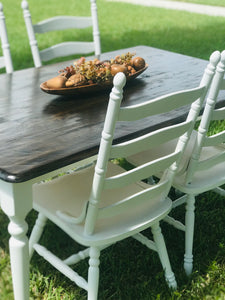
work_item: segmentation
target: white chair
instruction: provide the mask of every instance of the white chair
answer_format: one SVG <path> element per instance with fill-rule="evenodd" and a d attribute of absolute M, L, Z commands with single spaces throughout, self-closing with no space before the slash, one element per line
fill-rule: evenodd
<path fill-rule="evenodd" d="M 125 77 L 124 73 L 118 73 L 114 79 L 114 86 L 111 92 L 96 165 L 92 165 L 73 173 L 58 178 L 46 183 L 41 183 L 33 185 L 33 197 L 34 209 L 38 211 L 39 215 L 30 237 L 30 255 L 35 251 L 42 256 L 61 272 L 67 276 L 79 286 L 87 290 L 89 300 L 97 299 L 99 275 L 99 256 L 101 250 L 125 238 L 132 237 L 153 250 L 158 252 L 165 274 L 166 280 L 170 287 L 176 288 L 176 281 L 172 271 L 163 237 L 158 223 L 170 212 L 173 203 L 168 196 L 172 181 L 179 165 L 180 158 L 188 140 L 188 131 L 192 130 L 200 109 L 202 100 L 205 95 L 205 86 L 195 88 L 166 95 L 134 106 L 120 107 L 122 96 L 122 89 L 125 83 Z M 168 112 L 184 105 L 192 105 L 192 114 L 185 120 L 181 120 L 179 124 L 167 126 L 121 143 L 113 144 L 114 132 L 121 121 L 131 123 L 137 120 Z M 47 219 L 51 220 L 77 242 L 87 248 L 63 261 L 38 243 Z M 148 162 L 130 171 L 125 171 L 121 167 L 110 162 L 110 158 L 124 157 L 162 144 L 174 138 L 178 139 L 177 147 L 171 155 L 162 156 L 154 161 Z M 90 257 L 89 262 L 88 280 L 86 281 L 68 266 L 88 257 Z M 164 174 L 160 181 L 151 186 L 140 181 L 155 173 L 159 168 Z M 154 241 L 150 240 L 140 232 L 151 227 Z"/>
<path fill-rule="evenodd" d="M 99 58 L 101 53 L 100 36 L 98 22 L 97 9 L 96 0 L 90 0 L 91 10 L 92 16 L 87 17 L 71 16 L 58 16 L 47 19 L 35 24 L 32 23 L 31 15 L 29 10 L 28 1 L 23 0 L 21 5 L 23 10 L 24 18 L 29 39 L 30 45 L 35 67 L 39 67 L 42 65 L 42 61 L 48 61 L 55 58 L 59 57 L 63 57 L 71 55 L 80 54 L 85 55 L 94 52 L 96 57 Z M 35 34 L 41 34 L 52 31 L 63 30 L 72 28 L 73 29 L 81 29 L 93 26 L 93 40 L 89 42 L 85 41 L 77 41 L 65 42 L 55 45 L 43 50 L 39 50 L 38 45 Z"/>
<path fill-rule="evenodd" d="M 184 153 L 182 166 L 174 179 L 173 187 L 185 194 L 173 202 L 173 208 L 186 202 L 186 208 L 185 225 L 168 216 L 164 220 L 185 232 L 185 244 L 184 267 L 187 275 L 191 274 L 193 267 L 193 256 L 192 252 L 193 248 L 194 222 L 195 197 L 199 194 L 211 190 L 213 190 L 225 196 L 225 191 L 219 187 L 225 183 L 225 130 L 224 130 L 208 137 L 208 130 L 211 121 L 218 120 L 225 120 L 225 108 L 215 109 L 216 100 L 220 89 L 225 89 L 225 79 L 223 79 L 225 67 L 225 50 L 221 55 L 221 60 L 217 67 L 209 92 L 198 130 L 192 132 L 190 140 Z M 151 160 L 153 153 L 147 152 L 135 156 L 129 157 L 128 161 L 136 166 L 142 163 L 143 159 L 147 159 Z M 157 151 L 169 154 L 176 146 L 176 142 L 172 141 L 161 149 L 154 149 Z M 161 177 L 160 172 L 154 175 Z M 211 64 L 213 62 L 211 56 Z"/>
<path fill-rule="evenodd" d="M 6 27 L 5 20 L 5 18 L 3 10 L 3 6 L 1 2 L 0 3 L 0 37 L 3 56 L 0 57 L 0 68 L 4 68 L 5 66 L 7 74 L 8 73 L 12 73 L 13 71 L 13 67 L 10 49 L 10 45 L 9 45 Z"/>

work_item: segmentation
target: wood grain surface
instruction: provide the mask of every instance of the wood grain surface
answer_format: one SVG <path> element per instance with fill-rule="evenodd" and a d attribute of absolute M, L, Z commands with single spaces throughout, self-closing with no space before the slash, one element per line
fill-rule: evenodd
<path fill-rule="evenodd" d="M 10 75 L 5 73 L 0 76 L 0 179 L 10 182 L 23 182 L 88 157 L 97 153 L 109 96 L 109 91 L 102 91 L 85 95 L 71 95 L 61 96 L 46 94 L 40 88 L 40 84 L 48 79 L 57 75 L 57 71 L 72 64 L 74 61 L 70 61 L 37 68 L 33 68 L 17 71 Z M 160 95 L 182 89 L 191 88 L 197 86 L 208 62 L 203 60 L 182 55 L 145 46 L 139 46 L 103 54 L 101 59 L 112 59 L 118 54 L 135 51 L 137 56 L 142 56 L 150 67 L 137 78 L 126 85 L 122 105 L 131 105 L 148 100 Z M 164 124 L 174 123 L 177 119 L 185 117 L 187 110 L 187 106 L 170 114 L 162 115 L 132 124 L 121 123 L 116 130 L 115 142 L 125 140 L 131 136 L 137 136 L 144 132 L 147 132 Z"/>

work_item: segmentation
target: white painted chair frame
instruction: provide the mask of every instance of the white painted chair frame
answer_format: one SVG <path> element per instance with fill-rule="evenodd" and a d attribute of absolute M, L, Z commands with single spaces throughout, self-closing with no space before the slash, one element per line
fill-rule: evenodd
<path fill-rule="evenodd" d="M 8 40 L 7 30 L 6 27 L 5 18 L 3 10 L 3 6 L 1 2 L 0 3 L 0 37 L 3 56 L 0 57 L 0 68 L 6 68 L 6 72 L 8 73 L 12 73 L 13 71 L 13 65 L 11 56 L 10 47 Z"/>
<path fill-rule="evenodd" d="M 35 250 L 55 267 L 81 287 L 88 291 L 88 300 L 96 300 L 98 292 L 99 271 L 98 267 L 100 251 L 112 244 L 128 237 L 133 237 L 149 248 L 158 252 L 165 274 L 166 279 L 170 287 L 176 288 L 176 281 L 172 271 L 163 237 L 158 222 L 168 215 L 172 206 L 172 202 L 167 196 L 187 142 L 189 134 L 193 127 L 205 95 L 205 86 L 200 87 L 163 96 L 138 105 L 126 107 L 120 107 L 122 96 L 122 89 L 125 83 L 125 76 L 122 72 L 114 77 L 114 87 L 111 92 L 96 165 L 59 178 L 48 183 L 35 184 L 33 191 L 34 208 L 38 211 L 39 215 L 30 238 L 30 256 Z M 130 122 L 150 116 L 167 112 L 187 104 L 192 105 L 192 111 L 196 112 L 178 124 L 162 128 L 126 142 L 112 145 L 116 123 L 121 121 Z M 77 242 L 89 248 L 74 255 L 63 261 L 38 243 L 47 219 L 51 220 Z M 121 167 L 110 162 L 110 158 L 127 156 L 161 144 L 173 138 L 179 138 L 175 151 L 171 154 L 151 162 L 147 162 L 131 171 L 124 171 Z M 88 281 L 81 277 L 68 266 L 90 256 L 89 264 Z M 140 181 L 155 173 L 156 168 L 162 170 L 164 175 L 159 182 L 151 186 Z M 150 240 L 140 232 L 149 227 L 152 229 L 154 241 Z M 69 195 L 70 200 L 66 201 L 68 192 L 71 188 L 76 190 Z M 87 193 L 87 198 L 77 191 L 83 187 L 83 193 Z M 80 194 L 76 198 L 76 193 Z"/>
<path fill-rule="evenodd" d="M 225 147 L 223 143 L 225 142 L 225 130 L 212 136 L 207 136 L 209 126 L 211 121 L 216 120 L 225 120 L 225 108 L 215 109 L 215 106 L 218 94 L 220 90 L 225 89 L 225 79 L 223 79 L 225 67 L 225 51 L 222 52 L 221 56 L 221 60 L 217 66 L 218 60 L 218 51 L 213 53 L 202 80 L 201 84 L 205 84 L 209 87 L 212 77 L 212 72 L 216 65 L 216 73 L 212 81 L 199 127 L 197 132 L 193 131 L 186 151 L 183 158 L 186 167 L 181 169 L 174 179 L 173 186 L 178 190 L 185 194 L 173 202 L 173 208 L 185 203 L 186 205 L 185 225 L 169 216 L 163 219 L 178 229 L 185 231 L 185 244 L 184 267 L 186 274 L 189 275 L 192 273 L 193 265 L 193 253 L 194 220 L 195 216 L 194 212 L 195 206 L 195 197 L 199 194 L 207 191 L 212 190 L 225 196 L 225 191 L 220 186 L 225 183 L 225 177 L 224 173 L 225 165 Z M 136 165 L 141 164 L 141 160 L 134 156 L 127 160 Z M 164 151 L 169 153 L 171 148 L 175 146 L 171 145 Z"/>
<path fill-rule="evenodd" d="M 28 35 L 30 45 L 35 67 L 39 67 L 42 65 L 42 61 L 48 61 L 57 57 L 62 57 L 71 55 L 80 54 L 85 55 L 94 52 L 96 58 L 100 58 L 101 51 L 100 36 L 98 21 L 97 9 L 96 0 L 90 0 L 91 10 L 91 17 L 67 16 L 58 16 L 47 19 L 33 25 L 28 3 L 26 0 L 23 0 L 21 6 L 22 6 L 24 18 Z M 86 41 L 77 41 L 65 42 L 55 45 L 43 50 L 39 50 L 37 40 L 35 34 L 42 34 L 51 31 L 70 29 L 82 29 L 88 27 L 93 27 L 93 41 L 88 42 Z"/>
<path fill-rule="evenodd" d="M 182 179 L 177 177 L 174 182 L 175 187 L 186 194 L 183 198 L 186 197 L 185 237 L 185 245 L 184 266 L 187 276 L 191 274 L 193 267 L 193 239 L 194 235 L 195 207 L 195 197 L 200 194 L 209 190 L 213 190 L 225 196 L 225 191 L 219 187 L 225 183 L 225 144 L 225 130 L 211 136 L 207 136 L 209 127 L 211 121 L 218 120 L 225 120 L 225 108 L 215 109 L 216 102 L 218 94 L 221 89 L 225 89 L 225 79 L 223 79 L 225 71 L 225 51 L 223 51 L 221 55 L 221 60 L 217 67 L 216 73 L 213 79 L 212 83 L 201 120 L 197 133 L 195 143 L 188 167 Z"/>

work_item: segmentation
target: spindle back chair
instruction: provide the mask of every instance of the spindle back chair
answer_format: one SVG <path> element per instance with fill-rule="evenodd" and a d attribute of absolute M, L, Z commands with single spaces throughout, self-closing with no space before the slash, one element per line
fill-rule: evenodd
<path fill-rule="evenodd" d="M 197 195 L 207 191 L 212 190 L 225 196 L 225 190 L 219 186 L 225 184 L 225 129 L 212 135 L 208 134 L 211 122 L 221 120 L 225 120 L 225 107 L 217 109 L 215 107 L 218 95 L 221 90 L 225 90 L 225 79 L 223 79 L 225 70 L 225 50 L 221 55 L 221 59 L 217 66 L 216 71 L 211 84 L 202 116 L 200 118 L 200 124 L 197 130 L 193 130 L 187 147 L 184 153 L 182 166 L 174 179 L 173 186 L 179 191 L 185 194 L 173 201 L 173 208 L 185 203 L 186 204 L 185 221 L 185 225 L 167 215 L 165 221 L 185 232 L 185 245 L 184 268 L 187 275 L 191 274 L 193 267 L 193 244 L 195 211 L 195 199 Z M 137 166 L 142 163 L 143 159 L 147 159 L 151 160 L 152 153 L 147 151 L 138 155 L 127 158 L 129 162 Z M 176 142 L 172 141 L 160 149 L 155 150 L 168 155 L 176 146 Z M 216 56 L 218 56 L 218 51 L 211 55 L 210 62 L 205 73 L 208 73 L 209 69 L 215 68 L 216 64 Z M 156 176 L 160 178 L 161 176 L 160 172 L 157 172 Z M 212 80 L 208 80 L 207 87 Z M 213 78 L 209 75 L 208 79 Z M 202 82 L 205 82 L 204 77 Z"/>
<path fill-rule="evenodd" d="M 34 209 L 38 211 L 39 215 L 30 238 L 30 255 L 34 250 L 42 256 L 61 272 L 87 291 L 89 299 L 97 299 L 99 276 L 99 258 L 101 250 L 125 238 L 132 237 L 153 250 L 158 252 L 168 285 L 173 288 L 177 286 L 174 274 L 171 268 L 167 251 L 159 223 L 170 211 L 172 207 L 172 202 L 168 194 L 189 136 L 205 95 L 206 86 L 201 86 L 188 90 L 180 91 L 159 97 L 137 105 L 121 107 L 122 95 L 122 90 L 126 80 L 124 73 L 118 73 L 114 79 L 114 86 L 111 92 L 96 164 L 90 166 L 48 182 L 34 185 L 33 193 Z M 117 127 L 123 122 L 133 123 L 138 120 L 169 112 L 185 105 L 192 105 L 192 114 L 175 125 L 169 125 L 148 133 L 140 133 L 139 137 L 133 137 L 126 141 L 113 142 Z M 79 253 L 72 256 L 65 260 L 61 260 L 43 246 L 38 243 L 47 219 L 49 219 L 62 229 L 74 240 L 87 248 Z M 126 171 L 111 161 L 111 159 L 123 157 L 162 145 L 172 139 L 178 139 L 177 145 L 173 153 L 159 157 L 153 161 L 147 161 L 137 168 Z M 88 280 L 84 279 L 68 266 L 90 256 L 89 265 Z M 158 182 L 151 186 L 141 181 L 154 174 L 156 170 L 161 170 L 164 174 Z M 140 232 L 151 227 L 154 241 L 149 239 Z"/>
<path fill-rule="evenodd" d="M 35 67 L 40 67 L 43 61 L 48 61 L 58 57 L 62 57 L 79 54 L 84 55 L 94 52 L 95 55 L 99 60 L 101 52 L 100 35 L 98 21 L 97 9 L 96 0 L 90 0 L 91 10 L 91 16 L 83 17 L 85 16 L 58 16 L 47 19 L 35 24 L 32 23 L 31 13 L 30 12 L 28 2 L 25 0 L 23 0 L 21 5 L 23 10 L 23 13 L 27 31 L 32 54 Z M 92 27 L 93 29 L 93 41 L 77 41 L 65 42 L 54 45 L 46 49 L 40 50 L 38 44 L 36 37 L 37 34 L 43 34 L 52 31 L 64 30 L 69 29 L 82 29 Z"/>
<path fill-rule="evenodd" d="M 1 2 L 0 3 L 0 38 L 3 56 L 0 57 L 0 68 L 5 68 L 7 73 L 12 73 L 13 71 L 13 65 L 11 55 L 10 47 L 8 39 L 7 31 L 6 27 L 5 16 L 3 10 L 3 6 Z"/>

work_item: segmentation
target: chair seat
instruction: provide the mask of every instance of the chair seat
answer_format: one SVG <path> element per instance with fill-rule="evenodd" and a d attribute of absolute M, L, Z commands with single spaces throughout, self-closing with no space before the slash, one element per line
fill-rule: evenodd
<path fill-rule="evenodd" d="M 168 197 L 164 202 L 160 202 L 160 198 L 154 199 L 151 203 L 139 208 L 137 203 L 137 209 L 131 213 L 130 211 L 110 218 L 109 217 L 98 220 L 95 228 L 95 232 L 91 235 L 84 235 L 84 224 L 73 224 L 69 223 L 58 216 L 57 211 L 61 211 L 71 216 L 78 217 L 82 214 L 82 210 L 88 200 L 91 189 L 91 185 L 93 178 L 95 165 L 68 175 L 65 175 L 49 182 L 34 185 L 33 191 L 34 209 L 36 209 L 47 217 L 66 232 L 69 236 L 85 246 L 94 245 L 110 244 L 136 233 L 147 228 L 154 221 L 161 220 L 171 209 L 172 202 Z M 102 193 L 102 197 L 100 207 L 108 206 L 126 197 L 149 187 L 149 185 L 142 182 L 132 184 L 127 188 L 122 188 L 115 190 L 110 195 L 110 190 L 107 190 Z M 112 176 L 125 171 L 122 168 L 110 162 L 107 171 L 107 176 Z M 64 209 L 66 206 L 66 212 Z"/>
<path fill-rule="evenodd" d="M 225 183 L 225 163 L 220 163 L 211 168 L 207 170 L 199 171 L 195 172 L 192 182 L 193 183 L 185 184 L 186 176 L 186 169 L 192 153 L 197 132 L 193 131 L 190 139 L 184 152 L 180 166 L 177 174 L 174 179 L 173 186 L 179 190 L 184 193 L 189 193 L 198 194 L 212 189 Z M 130 163 L 137 166 L 142 164 L 146 160 L 150 161 L 159 157 L 163 154 L 164 155 L 169 154 L 173 152 L 177 143 L 177 140 L 172 140 L 162 146 L 143 152 L 137 154 L 129 157 L 127 159 Z M 224 146 L 213 146 L 209 147 L 202 148 L 202 152 L 199 160 L 200 162 L 224 151 Z M 160 178 L 162 174 L 158 172 L 155 176 Z"/>
<path fill-rule="evenodd" d="M 130 156 L 127 158 L 127 161 L 135 166 L 141 165 L 144 161 L 150 161 L 154 160 L 163 155 L 167 155 L 173 153 L 177 144 L 178 139 L 174 139 L 164 144 L 146 151 Z M 186 169 L 193 149 L 195 140 L 197 133 L 195 130 L 192 133 L 185 150 L 182 157 L 182 160 L 178 169 L 177 174 L 181 174 L 184 173 Z M 154 175 L 158 176 L 156 177 L 161 177 L 161 173 L 158 173 Z"/>
<path fill-rule="evenodd" d="M 185 178 L 186 172 L 180 176 L 176 176 L 173 184 L 176 188 L 185 193 L 192 194 L 196 195 L 203 192 L 214 189 L 214 188 L 225 184 L 225 161 L 223 162 L 220 161 L 219 163 L 214 165 L 214 166 L 207 169 L 195 172 L 191 183 L 185 185 Z M 219 146 L 214 146 L 203 148 L 201 154 L 199 161 L 204 160 L 222 152 L 224 152 L 224 145 Z"/>

